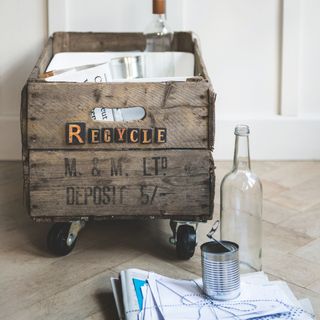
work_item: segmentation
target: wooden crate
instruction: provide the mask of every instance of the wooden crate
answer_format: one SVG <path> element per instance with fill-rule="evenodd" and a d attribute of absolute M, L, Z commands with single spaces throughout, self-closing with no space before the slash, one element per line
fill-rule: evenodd
<path fill-rule="evenodd" d="M 53 34 L 49 40 L 27 82 L 22 92 L 21 121 L 23 148 L 24 180 L 25 198 L 31 217 L 36 220 L 71 221 L 75 219 L 138 218 L 170 218 L 182 220 L 205 221 L 212 217 L 214 193 L 214 163 L 211 155 L 214 133 L 214 105 L 215 95 L 201 57 L 199 48 L 191 33 L 179 32 L 174 35 L 173 50 L 195 53 L 195 76 L 184 82 L 146 83 L 75 83 L 47 82 L 39 78 L 39 74 L 44 72 L 54 54 L 59 52 L 74 51 L 121 51 L 144 50 L 145 38 L 141 33 L 60 33 Z M 144 119 L 137 121 L 113 123 L 92 120 L 90 115 L 93 108 L 102 106 L 112 108 L 124 108 L 138 105 L 145 109 L 146 115 Z M 69 144 L 68 135 L 70 125 L 78 125 L 86 134 L 82 144 Z M 142 138 L 134 144 L 130 139 L 102 140 L 107 129 L 107 133 L 130 135 L 134 130 L 134 136 Z M 101 137 L 102 143 L 93 143 L 87 138 L 92 132 L 93 128 Z"/>

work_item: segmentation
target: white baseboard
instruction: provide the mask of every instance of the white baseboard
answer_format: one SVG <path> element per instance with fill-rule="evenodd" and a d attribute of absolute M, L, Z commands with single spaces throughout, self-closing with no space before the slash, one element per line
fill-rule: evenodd
<path fill-rule="evenodd" d="M 260 118 L 243 115 L 238 117 L 217 117 L 216 122 L 216 132 L 214 156 L 215 160 L 221 160 L 232 159 L 234 147 L 234 135 L 233 133 L 235 125 L 239 123 L 244 123 L 249 125 L 251 130 L 250 141 L 250 151 L 252 159 L 261 160 L 320 160 L 320 116 L 308 117 L 291 117 L 275 116 L 267 118 Z M 21 160 L 21 150 L 20 121 L 18 117 L 0 117 L 0 160 Z"/>
<path fill-rule="evenodd" d="M 249 125 L 251 130 L 250 139 L 250 150 L 251 158 L 257 160 L 316 160 L 320 159 L 320 115 L 308 116 L 290 117 L 278 116 L 262 117 L 242 115 L 238 117 L 217 117 L 216 122 L 216 132 L 214 158 L 218 160 L 229 160 L 233 158 L 234 144 L 234 129 L 235 125 L 241 123 Z"/>

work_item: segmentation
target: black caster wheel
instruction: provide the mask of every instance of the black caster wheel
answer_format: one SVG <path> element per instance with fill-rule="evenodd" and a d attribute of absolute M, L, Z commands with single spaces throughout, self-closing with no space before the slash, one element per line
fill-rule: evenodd
<path fill-rule="evenodd" d="M 191 258 L 194 254 L 195 249 L 196 245 L 196 232 L 194 228 L 190 225 L 181 225 L 178 227 L 177 234 L 177 238 L 176 247 L 177 257 L 182 260 L 187 260 Z"/>
<path fill-rule="evenodd" d="M 70 236 L 68 240 L 68 237 L 71 224 L 72 223 L 55 223 L 50 230 L 47 237 L 47 246 L 50 252 L 58 256 L 64 256 L 70 253 L 73 249 L 75 245 L 77 238 L 72 239 Z"/>

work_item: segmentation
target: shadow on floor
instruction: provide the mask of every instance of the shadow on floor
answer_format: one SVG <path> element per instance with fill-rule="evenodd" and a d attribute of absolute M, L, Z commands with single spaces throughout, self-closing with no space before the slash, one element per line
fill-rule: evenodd
<path fill-rule="evenodd" d="M 118 315 L 113 294 L 112 292 L 99 292 L 95 294 L 95 298 L 100 308 L 101 313 L 103 314 L 105 319 L 118 319 Z"/>
<path fill-rule="evenodd" d="M 91 222 L 87 223 L 86 227 L 80 232 L 76 247 L 80 251 L 93 249 L 96 250 L 108 250 L 109 246 L 119 245 L 126 246 L 142 253 L 147 253 L 160 259 L 171 260 L 176 260 L 175 247 L 169 244 L 169 239 L 171 232 L 169 225 L 169 220 L 105 220 L 107 221 Z M 47 234 L 52 224 L 48 223 L 34 222 L 28 215 L 27 209 L 23 200 L 23 190 L 22 167 L 21 162 L 9 162 L 1 166 L 6 165 L 6 170 L 3 170 L 0 179 L 7 183 L 0 185 L 0 192 L 1 218 L 0 229 L 10 233 L 14 233 L 18 236 L 12 238 L 15 242 L 10 244 L 17 250 L 21 250 L 37 256 L 46 257 L 51 257 L 47 250 L 46 243 Z"/>

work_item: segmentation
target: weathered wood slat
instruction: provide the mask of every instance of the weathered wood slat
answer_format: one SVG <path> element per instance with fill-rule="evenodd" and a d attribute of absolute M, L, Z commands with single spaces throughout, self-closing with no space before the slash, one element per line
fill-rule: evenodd
<path fill-rule="evenodd" d="M 213 148 L 214 143 L 215 129 L 215 106 L 216 94 L 213 89 L 212 84 L 203 59 L 199 45 L 199 43 L 197 39 L 196 38 L 192 41 L 194 41 L 194 49 L 195 65 L 195 69 L 194 74 L 206 80 L 210 84 L 208 92 L 208 128 L 209 126 L 208 135 L 208 144 L 209 148 Z"/>
<path fill-rule="evenodd" d="M 24 190 L 23 195 L 23 199 L 25 204 L 28 205 L 29 197 L 28 198 L 29 180 L 29 151 L 27 145 L 28 136 L 27 133 L 27 123 L 26 119 L 27 119 L 28 104 L 27 95 L 28 95 L 27 90 L 27 83 L 23 88 L 21 93 L 21 97 L 20 120 L 21 137 L 22 147 L 22 154 L 23 174 L 24 172 L 23 178 Z"/>
<path fill-rule="evenodd" d="M 112 51 L 144 51 L 146 44 L 145 36 L 141 33 L 113 33 L 91 32 L 56 32 L 53 36 L 53 54 L 60 52 L 89 52 Z M 172 51 L 194 52 L 192 34 L 191 32 L 175 32 L 173 38 L 172 47 Z"/>
<path fill-rule="evenodd" d="M 199 45 L 198 40 L 196 39 L 194 39 L 194 51 L 193 51 L 195 59 L 195 70 L 194 74 L 195 76 L 199 76 L 208 81 L 210 81 L 210 80 L 206 67 L 204 63 Z"/>
<path fill-rule="evenodd" d="M 174 35 L 172 45 L 172 51 L 177 51 L 194 53 L 194 45 L 191 32 L 175 32 Z"/>
<path fill-rule="evenodd" d="M 112 51 L 144 51 L 146 42 L 143 33 L 110 33 L 88 32 L 58 32 L 53 34 L 53 53 L 64 52 L 89 52 Z"/>
<path fill-rule="evenodd" d="M 207 219 L 211 217 L 213 211 L 214 183 L 213 162 L 210 151 L 204 150 L 174 150 L 144 151 L 135 151 L 34 151 L 30 151 L 30 213 L 33 218 L 58 217 L 70 218 L 74 217 L 107 216 L 135 216 L 146 217 L 155 216 L 165 218 L 176 216 L 193 216 L 200 219 Z"/>
<path fill-rule="evenodd" d="M 156 83 L 123 83 L 119 84 L 75 83 L 29 83 L 28 90 L 28 147 L 32 149 L 48 149 L 53 148 L 57 149 L 72 148 L 108 149 L 165 148 L 198 148 L 207 149 L 212 147 L 210 138 L 213 134 L 213 129 L 209 124 L 209 83 L 204 81 L 196 82 Z M 167 142 L 163 144 L 142 145 L 138 144 L 88 144 L 73 146 L 65 145 L 65 125 L 69 122 L 85 122 L 88 128 L 115 128 L 119 127 L 132 128 L 167 128 Z M 91 110 L 97 107 L 122 108 L 140 106 L 145 108 L 146 114 L 144 120 L 125 122 L 115 122 L 95 121 L 91 119 Z"/>
<path fill-rule="evenodd" d="M 208 144 L 210 149 L 213 150 L 213 148 L 215 140 L 215 108 L 216 94 L 213 90 L 211 83 L 210 82 L 211 89 L 209 89 L 209 106 L 208 125 L 209 129 Z"/>
<path fill-rule="evenodd" d="M 53 39 L 50 37 L 39 58 L 28 80 L 34 81 L 38 80 L 39 76 L 39 74 L 45 72 L 46 69 L 53 56 Z"/>

